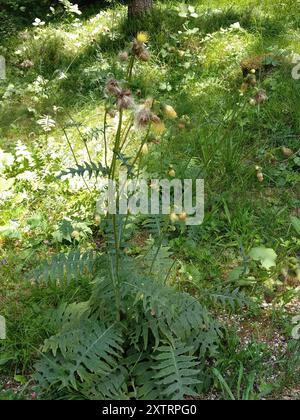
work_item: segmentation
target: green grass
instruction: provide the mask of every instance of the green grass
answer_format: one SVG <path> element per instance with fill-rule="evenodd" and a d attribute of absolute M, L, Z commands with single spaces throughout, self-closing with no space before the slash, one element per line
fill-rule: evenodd
<path fill-rule="evenodd" d="M 151 61 L 138 65 L 132 87 L 133 92 L 141 91 L 141 96 L 157 98 L 174 106 L 183 125 L 172 128 L 158 149 L 153 144 L 144 169 L 151 173 L 164 173 L 171 163 L 179 177 L 204 177 L 206 181 L 206 214 L 204 224 L 194 228 L 177 228 L 169 234 L 166 243 L 179 259 L 178 286 L 197 295 L 209 291 L 216 285 L 228 285 L 232 288 L 241 287 L 254 302 L 249 346 L 240 350 L 240 337 L 235 330 L 229 330 L 221 353 L 213 363 L 216 372 L 202 388 L 203 395 L 214 390 L 220 398 L 262 398 L 266 392 L 278 391 L 299 381 L 299 343 L 291 339 L 291 314 L 286 312 L 285 305 L 299 296 L 299 265 L 300 239 L 289 218 L 299 212 L 300 204 L 299 148 L 300 124 L 300 82 L 292 79 L 290 53 L 300 53 L 299 34 L 300 10 L 296 1 L 195 1 L 188 2 L 196 8 L 197 17 L 182 17 L 178 14 L 186 2 L 177 1 L 159 2 L 152 16 L 137 23 L 136 30 L 146 30 L 150 37 Z M 87 9 L 78 23 L 56 18 L 37 30 L 29 25 L 18 33 L 9 33 L 0 48 L 8 63 L 7 81 L 0 81 L 0 148 L 13 154 L 15 162 L 7 171 L 2 173 L 0 156 L 0 178 L 16 178 L 13 188 L 0 188 L 0 226 L 14 225 L 14 219 L 18 223 L 15 234 L 0 236 L 0 256 L 5 262 L 0 268 L 0 314 L 8 319 L 8 339 L 0 343 L 0 370 L 5 376 L 30 375 L 43 340 L 51 335 L 51 325 L 47 323 L 49 312 L 63 302 L 81 301 L 89 296 L 89 285 L 85 283 L 75 286 L 46 288 L 28 283 L 28 274 L 44 258 L 60 250 L 64 251 L 79 247 L 84 250 L 98 246 L 94 216 L 95 196 L 79 189 L 77 180 L 60 182 L 56 176 L 62 167 L 74 167 L 73 159 L 62 131 L 65 126 L 79 160 L 87 159 L 80 132 L 85 134 L 88 128 L 100 128 L 103 115 L 103 88 L 107 72 L 121 78 L 124 65 L 117 60 L 117 55 L 132 38 L 132 28 L 126 25 L 126 8 L 119 6 L 114 10 L 108 9 L 95 16 Z M 240 88 L 243 82 L 241 61 L 263 54 L 283 57 L 269 73 L 257 75 L 257 88 L 266 90 L 269 100 L 260 106 L 250 106 L 249 101 L 256 92 L 252 89 L 241 95 Z M 277 264 L 269 273 L 253 261 L 247 261 L 247 273 L 237 278 L 230 276 L 233 269 L 243 264 L 251 248 L 262 246 L 274 249 L 278 255 Z M 261 343 L 254 323 L 266 317 L 268 321 L 269 342 L 279 330 L 290 346 L 286 354 L 279 354 L 276 363 L 272 362 L 272 350 Z M 74 239 L 58 241 L 53 234 L 63 217 L 69 217 L 73 224 L 82 222 L 92 230 L 92 234 L 83 235 L 79 242 Z M 56 122 L 56 127 L 46 135 L 37 123 L 41 115 L 50 115 Z M 97 138 L 88 140 L 93 159 L 103 158 L 103 146 Z M 263 168 L 264 182 L 258 182 L 255 169 L 257 165 Z M 16 145 L 19 140 L 28 148 L 29 156 L 22 149 L 16 157 Z M 294 151 L 290 158 L 282 154 L 282 146 Z M 274 304 L 271 311 L 260 306 L 265 300 Z M 19 66 L 27 60 L 33 61 L 34 66 L 26 69 Z M 70 121 L 80 123 L 80 131 L 69 125 Z M 35 217 L 41 220 L 33 224 L 27 221 Z M 241 28 L 231 26 L 239 21 Z M 214 308 L 218 317 L 221 309 Z"/>

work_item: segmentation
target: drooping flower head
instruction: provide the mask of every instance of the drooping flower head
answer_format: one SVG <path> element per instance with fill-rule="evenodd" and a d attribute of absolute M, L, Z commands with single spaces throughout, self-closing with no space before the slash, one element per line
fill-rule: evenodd
<path fill-rule="evenodd" d="M 119 110 L 124 109 L 129 109 L 134 107 L 134 99 L 133 99 L 131 91 L 127 89 L 125 89 L 120 92 L 117 97 L 117 106 Z"/>
<path fill-rule="evenodd" d="M 112 96 L 116 96 L 120 94 L 121 92 L 121 88 L 120 88 L 117 80 L 113 79 L 109 79 L 106 83 L 105 87 L 105 91 L 108 95 Z"/>

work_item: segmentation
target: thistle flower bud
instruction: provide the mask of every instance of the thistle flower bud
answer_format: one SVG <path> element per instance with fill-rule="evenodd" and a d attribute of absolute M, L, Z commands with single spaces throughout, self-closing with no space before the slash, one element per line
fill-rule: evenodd
<path fill-rule="evenodd" d="M 124 62 L 127 61 L 128 61 L 129 56 L 127 51 L 123 51 L 119 53 L 119 60 Z"/>
<path fill-rule="evenodd" d="M 258 181 L 262 183 L 264 180 L 264 176 L 262 172 L 260 171 L 258 172 L 257 173 L 257 177 Z"/>
<path fill-rule="evenodd" d="M 185 222 L 187 218 L 187 213 L 185 212 L 181 212 L 183 213 L 179 214 L 179 216 L 178 216 L 180 221 Z"/>
<path fill-rule="evenodd" d="M 96 214 L 95 217 L 95 223 L 98 227 L 101 223 L 101 219 L 102 220 L 100 215 L 98 214 Z"/>
<path fill-rule="evenodd" d="M 144 49 L 139 55 L 138 58 L 143 61 L 146 62 L 148 62 L 150 59 L 150 54 L 148 50 Z"/>
<path fill-rule="evenodd" d="M 153 121 L 153 123 L 152 128 L 154 133 L 159 136 L 163 134 L 165 132 L 166 128 L 165 124 L 159 119 L 155 121 Z"/>
<path fill-rule="evenodd" d="M 286 147 L 282 147 L 282 152 L 285 157 L 291 157 L 294 153 L 292 149 Z"/>
<path fill-rule="evenodd" d="M 143 156 L 144 154 L 144 156 L 148 154 L 149 153 L 149 149 L 147 143 L 145 143 L 142 147 L 141 152 Z"/>
<path fill-rule="evenodd" d="M 168 176 L 171 177 L 175 177 L 176 175 L 176 173 L 174 169 L 172 168 L 170 168 L 167 173 Z"/>
<path fill-rule="evenodd" d="M 177 117 L 177 113 L 172 106 L 168 105 L 164 105 L 163 107 L 163 111 L 167 118 L 174 119 L 178 118 Z"/>
<path fill-rule="evenodd" d="M 179 219 L 179 218 L 176 213 L 172 212 L 170 215 L 170 220 L 172 223 L 176 223 Z"/>

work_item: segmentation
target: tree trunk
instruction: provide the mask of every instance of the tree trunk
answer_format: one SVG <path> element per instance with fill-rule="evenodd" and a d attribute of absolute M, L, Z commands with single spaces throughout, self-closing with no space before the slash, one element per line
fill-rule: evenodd
<path fill-rule="evenodd" d="M 153 5 L 153 0 L 129 0 L 128 11 L 128 17 L 131 18 L 135 18 L 140 16 L 148 12 L 152 9 Z"/>

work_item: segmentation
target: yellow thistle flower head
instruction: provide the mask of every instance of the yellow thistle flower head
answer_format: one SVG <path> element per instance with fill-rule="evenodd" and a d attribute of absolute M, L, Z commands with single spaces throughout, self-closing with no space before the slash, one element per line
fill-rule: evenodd
<path fill-rule="evenodd" d="M 166 127 L 164 123 L 160 120 L 158 121 L 154 121 L 152 124 L 152 128 L 155 135 L 159 136 L 163 134 L 166 130 Z"/>
<path fill-rule="evenodd" d="M 174 212 L 173 211 L 170 215 L 170 220 L 172 223 L 176 223 L 179 219 L 177 214 Z"/>
<path fill-rule="evenodd" d="M 136 40 L 140 43 L 147 43 L 149 40 L 149 35 L 145 32 L 138 32 L 136 38 Z"/>
<path fill-rule="evenodd" d="M 177 117 L 177 113 L 173 107 L 169 105 L 164 105 L 163 110 L 164 113 L 166 117 L 172 119 L 176 119 Z"/>
<path fill-rule="evenodd" d="M 147 143 L 145 143 L 142 147 L 141 152 L 143 156 L 144 154 L 144 156 L 148 154 L 149 153 L 149 149 Z"/>

